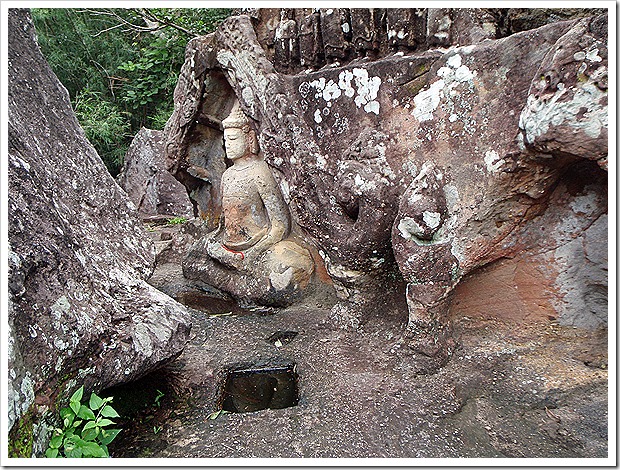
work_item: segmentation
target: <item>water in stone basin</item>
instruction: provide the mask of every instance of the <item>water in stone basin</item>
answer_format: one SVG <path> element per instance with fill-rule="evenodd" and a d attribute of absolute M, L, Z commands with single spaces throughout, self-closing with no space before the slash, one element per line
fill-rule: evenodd
<path fill-rule="evenodd" d="M 227 378 L 221 398 L 222 409 L 231 412 L 249 412 L 267 409 L 280 409 L 296 405 L 298 401 L 297 375 L 294 364 L 282 367 L 273 367 L 235 370 L 230 372 Z"/>

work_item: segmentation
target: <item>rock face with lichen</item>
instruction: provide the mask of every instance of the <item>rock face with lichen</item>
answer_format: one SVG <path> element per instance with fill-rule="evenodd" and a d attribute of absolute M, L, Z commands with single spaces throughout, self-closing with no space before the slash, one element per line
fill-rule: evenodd
<path fill-rule="evenodd" d="M 540 302 L 528 298 L 530 309 L 569 324 L 593 327 L 606 326 L 607 100 L 607 18 L 598 11 L 454 9 L 387 10 L 383 9 L 249 10 L 224 22 L 215 34 L 190 42 L 175 97 L 175 112 L 167 125 L 167 158 L 173 174 L 190 188 L 207 226 L 216 226 L 219 218 L 218 186 L 224 167 L 221 121 L 237 98 L 260 132 L 260 143 L 297 225 L 319 252 L 342 301 L 333 310 L 333 320 L 343 326 L 358 326 L 375 314 L 405 302 L 408 313 L 407 342 L 425 370 L 445 362 L 454 346 L 449 319 L 459 304 L 453 302 L 455 289 L 465 277 L 473 285 L 479 269 L 505 259 L 526 262 L 537 281 L 527 284 L 548 286 L 544 293 L 531 289 L 532 296 L 545 296 Z M 492 304 L 477 310 L 483 317 Z M 581 269 L 572 264 L 587 259 Z"/>
<path fill-rule="evenodd" d="M 11 9 L 9 13 L 8 85 L 8 176 L 9 292 L 8 411 L 11 447 L 17 456 L 29 457 L 44 451 L 59 406 L 64 406 L 66 398 L 82 384 L 89 390 L 98 390 L 135 379 L 177 356 L 186 345 L 191 324 L 188 310 L 145 282 L 153 270 L 154 248 L 125 193 L 117 186 L 81 129 L 71 107 L 68 94 L 46 63 L 37 46 L 33 23 L 27 10 Z"/>
<path fill-rule="evenodd" d="M 117 179 L 118 184 L 126 191 L 130 199 L 136 207 L 140 216 L 144 218 L 159 215 L 171 217 L 177 216 L 188 217 L 193 216 L 193 209 L 184 186 L 167 171 L 164 159 L 164 141 L 162 131 L 142 128 L 134 138 L 125 156 L 122 170 Z"/>

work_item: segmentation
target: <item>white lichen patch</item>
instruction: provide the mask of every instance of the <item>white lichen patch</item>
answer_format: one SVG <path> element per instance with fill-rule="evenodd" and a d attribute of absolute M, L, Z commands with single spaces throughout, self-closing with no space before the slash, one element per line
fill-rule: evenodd
<path fill-rule="evenodd" d="M 459 54 L 455 54 L 447 59 L 446 64 L 450 67 L 454 69 L 458 69 L 462 64 L 462 58 Z"/>
<path fill-rule="evenodd" d="M 520 150 L 525 150 L 526 147 L 525 146 L 524 138 L 522 133 L 519 133 L 516 138 L 517 140 L 517 145 Z"/>
<path fill-rule="evenodd" d="M 501 167 L 501 166 L 505 164 L 505 160 L 500 158 L 498 154 L 495 150 L 490 150 L 485 153 L 484 161 L 487 171 L 493 173 L 497 172 Z"/>
<path fill-rule="evenodd" d="M 463 65 L 462 65 L 455 70 L 454 77 L 456 81 L 460 82 L 464 82 L 469 81 L 473 79 L 475 75 L 474 74 L 467 66 Z"/>
<path fill-rule="evenodd" d="M 443 188 L 447 207 L 449 212 L 453 213 L 457 211 L 461 207 L 460 196 L 457 187 L 453 185 L 445 185 Z"/>
<path fill-rule="evenodd" d="M 372 112 L 376 114 L 377 115 L 379 114 L 380 104 L 376 101 L 371 101 L 364 106 L 364 110 L 369 113 Z"/>
<path fill-rule="evenodd" d="M 433 119 L 433 113 L 437 108 L 443 96 L 443 89 L 445 85 L 444 80 L 440 79 L 430 85 L 429 89 L 418 93 L 414 98 L 414 109 L 412 110 L 412 114 L 418 121 L 422 122 Z"/>
<path fill-rule="evenodd" d="M 314 99 L 318 100 L 321 99 L 327 104 L 323 109 L 329 110 L 333 103 L 343 96 L 350 98 L 354 98 L 355 105 L 359 108 L 363 108 L 368 113 L 372 113 L 379 114 L 380 104 L 377 99 L 381 83 L 381 78 L 377 76 L 371 77 L 366 69 L 360 68 L 355 68 L 352 70 L 345 70 L 339 73 L 337 84 L 334 80 L 327 81 L 324 77 L 314 80 L 306 82 L 302 82 L 299 86 L 300 94 L 305 98 L 312 94 L 312 89 L 314 89 Z M 314 118 L 317 123 L 320 123 L 319 118 L 315 111 Z"/>
<path fill-rule="evenodd" d="M 559 126 L 565 123 L 570 126 L 585 133 L 589 138 L 596 138 L 600 136 L 602 129 L 608 128 L 608 110 L 606 105 L 601 104 L 602 99 L 607 96 L 607 92 L 599 89 L 590 77 L 588 81 L 574 89 L 566 89 L 562 83 L 558 84 L 558 88 L 551 98 L 538 98 L 534 95 L 529 95 L 526 106 L 520 115 L 519 126 L 525 133 L 525 139 L 528 144 L 532 143 L 539 137 L 547 133 L 551 126 Z M 602 67 L 592 75 L 601 76 L 607 73 L 606 67 Z M 565 95 L 574 90 L 574 96 L 569 100 L 561 100 Z M 576 117 L 582 113 L 580 118 Z"/>
<path fill-rule="evenodd" d="M 459 53 L 461 53 L 465 55 L 468 55 L 475 50 L 476 46 L 475 44 L 473 45 L 458 47 L 455 50 Z"/>
<path fill-rule="evenodd" d="M 437 28 L 437 32 L 432 35 L 440 39 L 445 39 L 449 38 L 449 32 L 452 22 L 452 21 L 449 15 L 444 15 L 440 20 Z"/>
<path fill-rule="evenodd" d="M 323 121 L 321 113 L 321 111 L 317 109 L 314 114 L 314 119 L 317 124 L 319 124 Z"/>
<path fill-rule="evenodd" d="M 446 65 L 438 69 L 437 74 L 440 79 L 430 84 L 428 89 L 420 92 L 414 98 L 414 108 L 411 113 L 418 121 L 422 122 L 433 119 L 433 113 L 438 107 L 442 99 L 447 96 L 449 101 L 450 107 L 454 107 L 452 101 L 458 94 L 456 88 L 461 84 L 469 84 L 473 86 L 473 80 L 476 75 L 476 71 L 471 71 L 463 62 L 461 55 L 455 54 L 446 59 Z M 458 118 L 457 113 L 452 113 L 449 118 L 450 122 L 455 122 Z"/>
<path fill-rule="evenodd" d="M 63 315 L 69 312 L 71 306 L 66 296 L 63 295 L 59 298 L 56 301 L 50 308 L 52 315 L 56 321 L 60 321 Z"/>
<path fill-rule="evenodd" d="M 587 52 L 585 55 L 585 59 L 591 62 L 601 62 L 602 58 L 598 55 L 599 50 L 600 49 L 596 48 Z"/>
<path fill-rule="evenodd" d="M 339 86 L 331 79 L 325 86 L 322 93 L 323 99 L 327 102 L 337 99 L 341 96 L 342 92 Z"/>
<path fill-rule="evenodd" d="M 356 174 L 354 178 L 354 182 L 355 186 L 354 191 L 358 196 L 362 194 L 376 189 L 378 187 L 374 181 L 369 181 L 365 179 L 360 175 Z"/>
<path fill-rule="evenodd" d="M 420 226 L 413 218 L 409 217 L 403 217 L 399 222 L 398 226 L 398 230 L 401 237 L 408 241 L 420 237 L 425 232 Z"/>
<path fill-rule="evenodd" d="M 35 399 L 34 386 L 31 373 L 27 370 L 24 377 L 22 380 L 20 387 L 20 391 L 23 397 L 21 404 L 21 408 L 22 414 L 26 412 Z"/>
<path fill-rule="evenodd" d="M 327 160 L 325 156 L 318 154 L 316 160 L 317 167 L 321 169 L 325 169 L 327 164 Z"/>
<path fill-rule="evenodd" d="M 53 342 L 54 346 L 58 349 L 62 351 L 66 350 L 70 345 L 70 343 L 62 340 L 61 338 L 55 338 Z"/>
<path fill-rule="evenodd" d="M 381 82 L 381 78 L 377 76 L 373 77 L 369 77 L 367 69 L 357 68 L 353 68 L 353 74 L 357 88 L 357 95 L 354 100 L 355 103 L 358 108 L 365 104 L 376 103 L 371 105 L 367 110 L 365 105 L 364 108 L 367 112 L 374 112 L 378 115 L 379 103 L 373 100 L 377 98 L 379 89 Z"/>
<path fill-rule="evenodd" d="M 345 96 L 351 98 L 355 95 L 355 90 L 352 86 L 353 77 L 353 73 L 348 70 L 344 70 L 339 75 L 339 80 L 338 85 L 340 89 L 344 92 Z"/>
<path fill-rule="evenodd" d="M 414 177 L 418 174 L 418 168 L 416 164 L 412 161 L 408 160 L 402 164 L 402 168 L 404 172 Z"/>
<path fill-rule="evenodd" d="M 441 214 L 437 212 L 425 211 L 423 213 L 423 219 L 427 226 L 432 229 L 436 229 L 440 225 L 441 221 Z"/>

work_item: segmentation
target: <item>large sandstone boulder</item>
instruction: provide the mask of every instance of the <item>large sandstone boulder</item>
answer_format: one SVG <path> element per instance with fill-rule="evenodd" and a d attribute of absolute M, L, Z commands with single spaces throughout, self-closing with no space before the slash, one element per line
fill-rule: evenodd
<path fill-rule="evenodd" d="M 356 326 L 376 312 L 386 313 L 384 296 L 407 299 L 409 343 L 414 354 L 431 366 L 444 362 L 453 346 L 449 325 L 454 287 L 481 268 L 502 259 L 527 255 L 547 284 L 553 287 L 551 316 L 571 324 L 606 325 L 606 251 L 585 249 L 605 233 L 607 205 L 607 44 L 606 15 L 560 22 L 541 11 L 541 27 L 516 33 L 496 28 L 505 17 L 485 10 L 431 9 L 416 12 L 342 9 L 300 10 L 283 9 L 279 12 L 256 10 L 226 20 L 214 35 L 191 41 L 175 95 L 175 112 L 167 125 L 167 158 L 175 176 L 184 182 L 200 172 L 196 148 L 222 149 L 221 120 L 237 98 L 260 132 L 260 143 L 298 226 L 318 249 L 343 301 L 333 312 L 340 323 Z M 200 155 L 209 176 L 207 184 L 191 178 L 198 206 L 216 209 L 214 217 L 203 211 L 206 225 L 217 224 L 217 203 L 213 189 L 223 163 L 220 150 Z M 388 25 L 412 14 L 425 19 L 425 28 L 415 20 L 400 34 Z M 575 259 L 590 262 L 579 274 L 570 266 Z M 569 312 L 588 302 L 587 313 Z M 366 38 L 353 54 L 355 37 Z M 494 307 L 487 304 L 478 314 L 487 315 Z"/>
<path fill-rule="evenodd" d="M 178 355 L 187 343 L 191 323 L 187 309 L 145 282 L 153 270 L 154 249 L 125 193 L 117 186 L 81 129 L 71 107 L 68 94 L 51 70 L 38 48 L 33 23 L 27 10 L 11 9 L 9 13 L 8 85 L 8 177 L 9 291 L 8 412 L 11 450 L 14 455 L 29 457 L 44 451 L 51 432 L 50 425 L 57 425 L 57 410 L 82 383 L 87 390 L 99 390 L 138 378 Z"/>
<path fill-rule="evenodd" d="M 164 156 L 164 140 L 162 131 L 142 128 L 134 138 L 124 158 L 123 168 L 117 178 L 117 182 L 125 191 L 138 210 L 141 217 L 146 218 L 159 215 L 172 217 L 176 216 L 189 217 L 193 216 L 193 208 L 184 186 L 167 171 Z"/>

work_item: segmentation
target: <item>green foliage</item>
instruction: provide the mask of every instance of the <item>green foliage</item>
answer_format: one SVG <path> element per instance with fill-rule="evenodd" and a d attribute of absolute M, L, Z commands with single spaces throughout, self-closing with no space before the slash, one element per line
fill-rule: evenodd
<path fill-rule="evenodd" d="M 162 124 L 161 109 L 162 105 L 171 112 L 173 104 L 172 97 L 184 56 L 184 45 L 171 39 L 158 38 L 147 47 L 142 48 L 137 60 L 124 62 L 118 66 L 118 72 L 126 79 L 119 94 L 121 102 L 134 111 L 132 125 L 141 126 L 151 121 L 150 116 L 157 115 L 158 124 Z"/>
<path fill-rule="evenodd" d="M 160 390 L 158 389 L 156 390 L 157 394 L 154 401 L 154 405 L 159 408 L 161 405 L 161 399 L 166 395 Z"/>
<path fill-rule="evenodd" d="M 167 220 L 166 224 L 169 225 L 179 225 L 184 223 L 188 220 L 184 217 L 175 217 Z"/>
<path fill-rule="evenodd" d="M 214 420 L 226 414 L 229 414 L 230 412 L 226 410 L 220 409 L 219 409 L 210 414 L 207 418 L 207 419 L 212 420 Z"/>
<path fill-rule="evenodd" d="M 195 36 L 207 34 L 215 30 L 218 25 L 231 14 L 231 9 L 219 8 L 194 8 L 190 9 L 174 8 L 167 9 L 165 8 L 152 8 L 147 10 L 154 18 L 158 18 L 163 23 L 173 24 L 185 30 L 186 34 L 191 34 Z"/>
<path fill-rule="evenodd" d="M 96 92 L 84 87 L 77 95 L 74 102 L 74 110 L 87 137 L 102 158 L 111 174 L 119 174 L 123 159 L 128 147 L 128 137 L 130 137 L 130 125 L 126 117 L 127 113 L 122 111 L 112 102 L 105 100 L 101 92 Z"/>
<path fill-rule="evenodd" d="M 159 130 L 163 130 L 168 120 L 172 114 L 174 109 L 172 105 L 168 105 L 168 103 L 162 103 L 154 110 L 152 114 L 147 117 L 147 127 L 151 129 Z"/>
<path fill-rule="evenodd" d="M 114 440 L 121 430 L 117 429 L 108 429 L 109 426 L 115 424 L 110 418 L 118 418 L 118 414 L 110 404 L 112 397 L 100 398 L 95 393 L 91 394 L 88 405 L 82 404 L 84 387 L 82 386 L 70 398 L 69 406 L 61 409 L 59 414 L 63 422 L 63 428 L 56 428 L 45 454 L 47 458 L 63 457 L 74 458 L 87 457 L 109 457 L 108 445 Z"/>
<path fill-rule="evenodd" d="M 173 109 L 173 92 L 184 58 L 185 45 L 193 37 L 209 33 L 231 13 L 231 9 L 131 8 L 99 9 L 36 8 L 31 10 L 40 46 L 52 69 L 69 92 L 78 119 L 112 175 L 118 174 L 125 153 L 133 137 L 143 126 L 162 130 Z"/>

